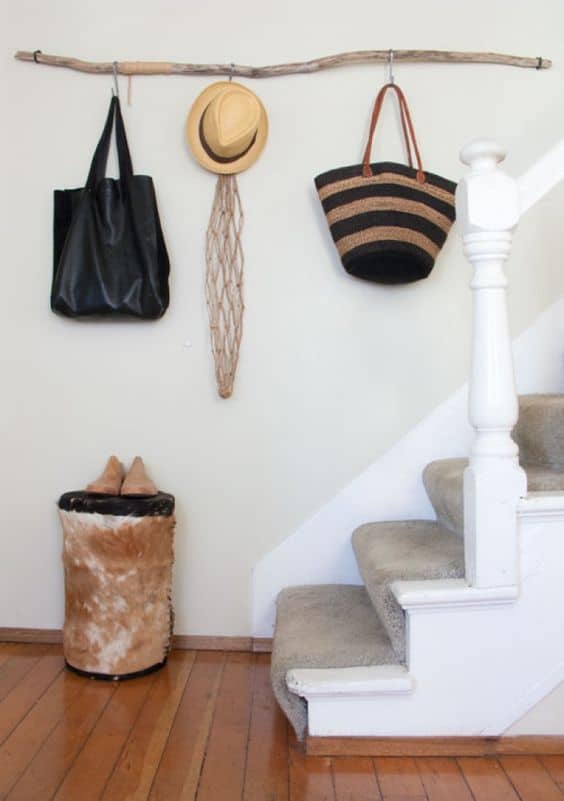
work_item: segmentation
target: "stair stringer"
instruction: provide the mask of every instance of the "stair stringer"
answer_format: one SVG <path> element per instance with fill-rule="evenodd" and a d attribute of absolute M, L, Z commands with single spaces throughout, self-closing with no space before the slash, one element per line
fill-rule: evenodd
<path fill-rule="evenodd" d="M 373 694 L 364 675 L 361 691 L 353 670 L 348 673 L 329 670 L 315 676 L 302 669 L 297 677 L 288 674 L 289 686 L 307 699 L 310 736 L 362 736 L 385 737 L 444 736 L 498 736 L 520 719 L 520 733 L 527 734 L 526 714 L 564 680 L 564 640 L 559 631 L 564 598 L 562 567 L 564 563 L 564 494 L 536 493 L 519 502 L 519 587 L 484 589 L 471 588 L 462 580 L 396 582 L 393 589 L 407 616 L 407 630 L 409 687 L 402 695 L 386 690 L 385 682 L 375 677 Z M 564 734 L 564 720 L 554 720 L 544 734 Z"/>
<path fill-rule="evenodd" d="M 340 492 L 270 552 L 264 555 L 254 567 L 252 579 L 252 632 L 254 637 L 271 637 L 274 629 L 276 597 L 283 588 L 297 585 L 339 583 L 361 584 L 350 541 L 351 531 L 368 521 L 399 520 L 433 518 L 433 511 L 423 485 L 421 474 L 426 464 L 433 460 L 467 455 L 471 447 L 472 431 L 467 418 L 467 384 L 456 391 Z M 564 297 L 560 297 L 535 320 L 533 324 L 516 339 L 513 351 L 518 393 L 563 392 Z"/>

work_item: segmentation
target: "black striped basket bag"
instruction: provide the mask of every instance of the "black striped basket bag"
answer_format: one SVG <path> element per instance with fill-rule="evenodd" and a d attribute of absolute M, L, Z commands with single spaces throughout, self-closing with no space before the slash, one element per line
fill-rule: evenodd
<path fill-rule="evenodd" d="M 432 173 L 424 171 L 406 99 L 401 89 L 395 84 L 389 83 L 383 87 L 376 98 L 362 164 L 334 169 L 316 176 L 315 183 L 329 225 L 330 231 L 346 271 L 353 276 L 370 281 L 387 284 L 410 283 L 427 277 L 455 219 L 454 182 Z M 400 116 L 409 166 L 392 162 L 369 163 L 374 133 L 386 92 L 392 89 L 399 100 Z M 413 166 L 412 149 L 418 166 Z"/>

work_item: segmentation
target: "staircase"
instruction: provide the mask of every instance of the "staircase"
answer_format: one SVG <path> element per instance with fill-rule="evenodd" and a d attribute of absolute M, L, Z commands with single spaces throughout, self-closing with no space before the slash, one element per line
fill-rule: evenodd
<path fill-rule="evenodd" d="M 272 679 L 275 695 L 301 740 L 304 736 L 335 737 L 499 736 L 564 680 L 564 639 L 561 635 L 560 618 L 564 600 L 564 395 L 515 395 L 506 308 L 504 264 L 509 254 L 512 230 L 524 210 L 554 185 L 555 164 L 564 178 L 564 148 L 555 148 L 552 171 L 544 160 L 517 183 L 497 167 L 504 155 L 496 144 L 482 140 L 464 148 L 462 158 L 472 169 L 457 190 L 457 214 L 467 256 L 474 268 L 474 328 L 469 410 L 476 435 L 469 459 L 445 459 L 428 464 L 422 477 L 437 520 L 377 522 L 361 526 L 352 535 L 352 545 L 364 586 L 338 584 L 289 587 L 279 594 L 272 661 Z M 557 721 L 547 734 L 564 734 L 564 721 Z"/>
<path fill-rule="evenodd" d="M 423 479 L 438 520 L 372 523 L 359 527 L 352 536 L 352 543 L 364 587 L 347 585 L 324 585 L 289 588 L 280 593 L 272 665 L 273 682 L 277 698 L 300 739 L 306 734 L 307 706 L 301 694 L 307 692 L 307 686 L 300 683 L 307 669 L 325 669 L 325 683 L 330 677 L 328 668 L 373 668 L 358 676 L 381 675 L 383 688 L 396 678 L 404 678 L 403 689 L 411 692 L 407 662 L 406 613 L 398 601 L 396 581 L 425 582 L 465 578 L 463 528 L 463 474 L 469 462 L 464 459 L 445 459 L 430 463 L 424 471 Z M 533 500 L 536 493 L 564 493 L 564 395 L 532 395 L 520 397 L 519 421 L 514 433 L 528 481 L 528 498 Z M 346 674 L 334 674 L 334 681 Z"/>

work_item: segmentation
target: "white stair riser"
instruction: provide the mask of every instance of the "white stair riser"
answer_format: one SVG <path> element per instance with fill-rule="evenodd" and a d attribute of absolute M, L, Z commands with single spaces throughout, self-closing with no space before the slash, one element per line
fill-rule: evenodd
<path fill-rule="evenodd" d="M 414 681 L 411 695 L 347 695 L 345 686 L 334 696 L 307 694 L 310 735 L 320 736 L 495 736 L 501 734 L 564 680 L 564 637 L 559 636 L 561 611 L 564 606 L 564 583 L 561 576 L 564 559 L 564 497 L 546 496 L 542 505 L 537 497 L 522 501 L 519 511 L 521 552 L 520 566 L 521 586 L 518 601 L 504 598 L 504 590 L 494 590 L 489 603 L 486 592 L 475 590 L 475 602 L 459 581 L 445 582 L 443 607 L 440 602 L 440 582 L 433 582 L 435 588 L 423 601 L 421 586 L 413 588 L 413 605 L 409 606 L 409 582 L 402 582 L 402 597 L 408 606 L 409 672 Z M 564 735 L 564 720 L 554 720 L 544 733 Z M 520 727 L 520 733 L 526 733 L 526 720 Z"/>

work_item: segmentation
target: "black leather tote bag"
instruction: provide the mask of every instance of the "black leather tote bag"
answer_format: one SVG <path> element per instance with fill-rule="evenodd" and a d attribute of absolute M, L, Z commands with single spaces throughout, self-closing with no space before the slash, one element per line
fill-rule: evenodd
<path fill-rule="evenodd" d="M 51 310 L 68 317 L 125 316 L 148 319 L 161 318 L 169 303 L 169 261 L 160 224 L 152 178 L 144 175 L 134 175 L 118 98 L 114 96 L 111 101 L 106 123 L 94 155 L 85 188 L 54 191 L 54 266 L 51 297 Z M 106 167 L 114 119 L 120 178 L 105 178 Z"/>

